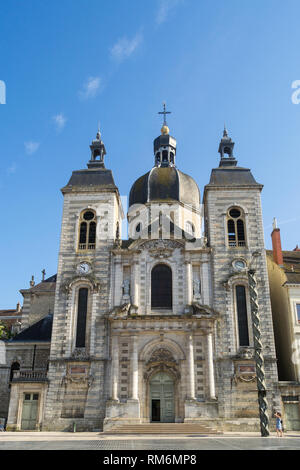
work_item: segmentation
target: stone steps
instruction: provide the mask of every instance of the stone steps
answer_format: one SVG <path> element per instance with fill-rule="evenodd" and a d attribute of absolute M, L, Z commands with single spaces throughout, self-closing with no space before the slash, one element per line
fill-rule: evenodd
<path fill-rule="evenodd" d="M 188 423 L 145 423 L 143 424 L 139 424 L 117 425 L 109 430 L 105 431 L 105 434 L 222 434 L 216 427 L 210 426 L 208 424 Z"/>

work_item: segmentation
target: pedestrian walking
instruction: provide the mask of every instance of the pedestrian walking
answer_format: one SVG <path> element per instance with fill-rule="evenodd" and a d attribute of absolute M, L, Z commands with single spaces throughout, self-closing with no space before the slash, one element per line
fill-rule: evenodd
<path fill-rule="evenodd" d="M 275 412 L 276 424 L 276 431 L 277 437 L 283 437 L 283 430 L 282 421 L 282 417 L 280 412 Z"/>

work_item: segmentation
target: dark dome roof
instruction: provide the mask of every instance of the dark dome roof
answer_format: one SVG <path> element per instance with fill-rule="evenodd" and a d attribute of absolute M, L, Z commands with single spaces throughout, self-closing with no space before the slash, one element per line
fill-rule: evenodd
<path fill-rule="evenodd" d="M 137 179 L 130 190 L 129 201 L 129 206 L 136 204 L 144 204 L 147 202 L 164 200 L 162 201 L 170 201 L 175 200 L 180 202 L 198 207 L 200 203 L 200 193 L 197 184 L 193 178 L 183 173 L 174 167 L 154 167 L 149 172 Z"/>

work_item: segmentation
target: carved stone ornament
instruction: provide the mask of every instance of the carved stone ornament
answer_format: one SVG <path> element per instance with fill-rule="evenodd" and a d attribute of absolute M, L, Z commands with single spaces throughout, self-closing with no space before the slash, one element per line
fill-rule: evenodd
<path fill-rule="evenodd" d="M 88 282 L 92 287 L 92 293 L 99 293 L 100 291 L 101 286 L 99 281 L 93 276 L 88 276 L 88 275 L 83 277 L 81 276 L 75 276 L 71 279 L 65 281 L 61 286 L 61 291 L 67 294 L 71 292 L 73 287 L 75 283 L 78 283 L 82 281 L 83 283 L 88 281 Z"/>
<path fill-rule="evenodd" d="M 177 242 L 170 240 L 152 240 L 144 243 L 143 245 L 148 251 L 150 256 L 155 258 L 158 259 L 162 259 L 171 257 L 173 253 L 173 250 L 177 248 L 182 248 L 182 246 Z"/>
<path fill-rule="evenodd" d="M 159 372 L 166 372 L 173 376 L 175 380 L 179 380 L 181 377 L 181 375 L 175 364 L 171 364 L 159 363 L 160 364 L 155 363 L 154 364 L 150 364 L 144 374 L 144 379 L 147 381 L 155 374 Z"/>
<path fill-rule="evenodd" d="M 154 363 L 162 362 L 165 363 L 176 363 L 176 362 L 171 353 L 171 352 L 164 348 L 160 348 L 155 351 L 147 362 L 147 365 Z"/>
<path fill-rule="evenodd" d="M 255 382 L 256 380 L 256 374 L 235 374 L 233 378 L 233 379 L 236 384 L 240 381 L 241 382 L 248 383 Z"/>
<path fill-rule="evenodd" d="M 66 384 L 70 383 L 78 385 L 82 385 L 83 384 L 88 386 L 88 388 L 91 386 L 94 380 L 94 376 L 91 374 L 78 374 L 78 375 L 67 373 L 62 376 L 61 384 L 64 385 L 68 385 Z"/>
<path fill-rule="evenodd" d="M 250 363 L 251 364 L 238 364 L 236 367 L 235 373 L 233 379 L 237 385 L 238 381 L 248 383 L 256 381 L 256 374 L 255 365 Z"/>
<path fill-rule="evenodd" d="M 226 280 L 222 281 L 222 283 L 223 287 L 227 290 L 230 290 L 232 286 L 234 281 L 248 281 L 248 278 L 246 272 L 242 272 L 236 273 L 237 272 L 230 274 Z"/>
<path fill-rule="evenodd" d="M 73 358 L 79 360 L 88 360 L 89 358 L 89 357 L 85 348 L 75 348 L 72 353 L 71 356 Z"/>
<path fill-rule="evenodd" d="M 206 305 L 203 305 L 197 302 L 193 302 L 192 305 L 192 307 L 193 315 L 211 317 L 215 317 L 218 315 L 217 312 L 210 307 Z"/>
<path fill-rule="evenodd" d="M 118 318 L 123 318 L 127 317 L 130 313 L 131 303 L 126 303 L 119 306 L 117 306 L 112 309 L 109 313 L 109 317 Z"/>
<path fill-rule="evenodd" d="M 155 373 L 160 372 L 168 372 L 176 379 L 180 379 L 180 373 L 178 370 L 177 363 L 170 351 L 164 348 L 159 348 L 155 350 L 146 364 L 146 371 L 144 372 L 144 376 L 145 380 L 149 380 L 151 376 Z"/>
<path fill-rule="evenodd" d="M 241 347 L 237 354 L 238 359 L 239 358 L 246 359 L 250 359 L 254 357 L 254 352 L 253 348 L 247 347 Z"/>

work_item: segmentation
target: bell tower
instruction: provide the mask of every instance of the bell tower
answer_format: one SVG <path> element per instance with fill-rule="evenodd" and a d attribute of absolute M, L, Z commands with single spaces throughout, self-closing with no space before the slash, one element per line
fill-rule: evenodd
<path fill-rule="evenodd" d="M 176 139 L 169 135 L 169 128 L 166 121 L 166 114 L 171 114 L 171 112 L 166 110 L 166 105 L 167 104 L 163 103 L 163 111 L 158 113 L 164 115 L 164 120 L 163 125 L 161 129 L 161 135 L 154 140 L 155 167 L 175 167 L 176 145 Z"/>
<path fill-rule="evenodd" d="M 239 387 L 232 384 L 232 375 L 228 374 L 229 369 L 238 375 L 245 365 L 256 374 L 254 351 L 253 300 L 255 298 L 260 312 L 260 330 L 262 334 L 262 347 L 265 352 L 265 381 L 268 388 L 266 398 L 270 410 L 280 408 L 278 391 L 274 385 L 278 380 L 277 374 L 275 345 L 272 330 L 272 317 L 265 250 L 263 223 L 261 205 L 261 193 L 263 186 L 255 180 L 250 169 L 239 166 L 233 154 L 234 143 L 225 128 L 219 145 L 220 161 L 218 167 L 212 169 L 209 183 L 205 187 L 204 194 L 205 232 L 209 246 L 213 251 L 211 266 L 213 285 L 213 309 L 223 313 L 221 333 L 216 344 L 216 357 L 231 365 L 220 369 L 219 404 L 226 416 L 244 417 L 243 410 L 238 403 L 243 400 Z M 257 397 L 257 390 L 253 386 L 251 392 L 249 387 L 247 398 L 249 408 L 252 401 L 251 410 L 247 417 L 254 420 L 259 416 Z M 253 283 L 249 277 L 251 272 L 255 272 L 255 297 L 253 293 Z"/>
<path fill-rule="evenodd" d="M 104 411 L 107 391 L 104 386 L 107 360 L 107 347 L 109 336 L 106 317 L 110 304 L 112 268 L 111 263 L 111 251 L 120 241 L 121 235 L 120 231 L 123 213 L 119 191 L 115 183 L 111 170 L 105 168 L 104 161 L 106 151 L 99 128 L 96 137 L 90 145 L 91 156 L 85 169 L 73 171 L 69 182 L 61 190 L 64 198 L 53 323 L 48 377 L 49 385 L 45 406 L 44 429 L 70 429 L 74 422 L 80 430 L 101 428 Z M 60 389 L 59 399 L 57 394 Z"/>
<path fill-rule="evenodd" d="M 236 166 L 237 162 L 233 155 L 234 142 L 232 140 L 228 135 L 228 133 L 226 127 L 224 126 L 223 136 L 220 142 L 218 152 L 220 153 L 220 157 L 221 157 L 219 166 Z"/>
<path fill-rule="evenodd" d="M 90 146 L 91 152 L 91 158 L 87 165 L 89 169 L 90 168 L 105 168 L 104 161 L 104 156 L 106 155 L 106 151 L 105 146 L 101 138 L 100 128 L 98 126 L 98 130 L 95 141 L 93 140 Z"/>

